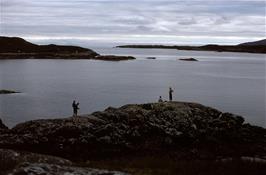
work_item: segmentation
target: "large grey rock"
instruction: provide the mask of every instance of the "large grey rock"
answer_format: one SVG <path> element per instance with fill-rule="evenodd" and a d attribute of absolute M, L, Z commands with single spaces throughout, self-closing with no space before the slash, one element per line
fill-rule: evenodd
<path fill-rule="evenodd" d="M 119 108 L 108 108 L 104 111 L 98 112 L 83 116 L 61 119 L 39 120 L 31 121 L 19 124 L 13 128 L 8 133 L 0 134 L 0 147 L 12 148 L 32 151 L 60 156 L 76 160 L 83 159 L 113 156 L 122 156 L 130 152 L 137 152 L 137 154 L 158 152 L 159 153 L 180 151 L 180 146 L 183 149 L 197 148 L 203 149 L 211 155 L 220 155 L 228 154 L 234 156 L 234 155 L 259 154 L 266 155 L 266 130 L 262 128 L 244 124 L 244 118 L 228 113 L 223 113 L 215 109 L 194 103 L 172 102 L 162 102 L 164 103 L 135 104 L 123 106 Z"/>

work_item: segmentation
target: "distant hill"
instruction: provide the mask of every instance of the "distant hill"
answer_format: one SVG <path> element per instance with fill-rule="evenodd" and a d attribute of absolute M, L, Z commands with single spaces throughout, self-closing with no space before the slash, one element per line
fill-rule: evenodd
<path fill-rule="evenodd" d="M 94 51 L 93 50 L 76 46 L 65 46 L 52 44 L 48 45 L 39 45 L 31 43 L 21 38 L 17 37 L 8 37 L 0 36 L 0 59 L 91 59 L 109 61 L 117 61 L 130 60 L 135 59 L 134 57 L 130 56 L 126 56 L 104 55 L 100 55 Z"/>
<path fill-rule="evenodd" d="M 75 46 L 61 46 L 52 44 L 50 45 L 37 45 L 29 42 L 21 38 L 15 37 L 1 37 L 0 35 L 0 53 L 45 53 L 49 52 L 58 53 L 66 53 L 89 52 L 93 54 L 97 54 L 95 52 L 89 49 L 84 48 Z"/>
<path fill-rule="evenodd" d="M 248 42 L 239 44 L 239 46 L 266 46 L 266 39 L 261 40 L 252 42 Z"/>

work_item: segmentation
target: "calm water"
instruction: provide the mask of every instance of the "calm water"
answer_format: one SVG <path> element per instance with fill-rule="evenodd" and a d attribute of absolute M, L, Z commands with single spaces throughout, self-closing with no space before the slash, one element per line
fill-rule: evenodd
<path fill-rule="evenodd" d="M 114 62 L 83 60 L 0 60 L 0 89 L 11 89 L 23 92 L 20 94 L 4 95 L 0 95 L 0 116 L 7 125 L 13 126 L 17 123 L 32 119 L 47 118 L 55 118 L 68 116 L 72 115 L 71 103 L 73 99 L 77 99 L 80 103 L 80 113 L 90 113 L 98 110 L 102 110 L 110 106 L 118 107 L 121 105 L 129 103 L 143 103 L 156 101 L 160 95 L 166 100 L 168 93 L 168 87 L 171 86 L 175 89 L 174 96 L 174 100 L 197 102 L 214 107 L 225 112 L 231 112 L 244 116 L 248 122 L 261 126 L 266 126 L 265 117 L 265 55 L 261 54 L 233 53 L 203 52 L 169 50 L 153 49 L 135 49 L 93 48 L 98 52 L 102 54 L 132 55 L 137 57 L 137 60 L 121 62 Z M 178 58 L 191 57 L 197 58 L 200 62 L 189 62 L 179 61 Z M 157 60 L 150 60 L 144 59 L 149 56 L 156 56 Z"/>

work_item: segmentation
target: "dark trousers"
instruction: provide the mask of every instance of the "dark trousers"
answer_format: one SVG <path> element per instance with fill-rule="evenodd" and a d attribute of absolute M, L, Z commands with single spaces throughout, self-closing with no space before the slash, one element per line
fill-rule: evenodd
<path fill-rule="evenodd" d="M 76 116 L 77 116 L 78 110 L 77 109 L 73 109 L 73 115 Z"/>
<path fill-rule="evenodd" d="M 172 93 L 169 93 L 169 101 L 172 101 Z"/>

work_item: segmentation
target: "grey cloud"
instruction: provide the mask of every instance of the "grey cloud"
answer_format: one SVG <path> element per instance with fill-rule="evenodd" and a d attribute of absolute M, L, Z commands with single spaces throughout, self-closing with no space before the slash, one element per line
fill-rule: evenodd
<path fill-rule="evenodd" d="M 128 16 L 114 17 L 113 22 L 118 23 L 128 24 L 133 25 L 145 25 L 153 23 L 153 19 L 149 18 L 147 18 L 143 16 L 131 15 L 133 16 Z"/>
<path fill-rule="evenodd" d="M 183 19 L 179 21 L 179 24 L 182 25 L 190 25 L 197 24 L 197 22 L 194 17 L 190 17 L 192 18 Z"/>
<path fill-rule="evenodd" d="M 216 19 L 214 24 L 218 25 L 223 24 L 227 24 L 231 22 L 231 21 L 228 17 L 222 16 L 221 16 Z"/>
<path fill-rule="evenodd" d="M 7 35 L 27 37 L 36 36 L 49 38 L 70 36 L 74 37 L 86 37 L 102 35 L 115 36 L 119 39 L 119 35 L 126 35 L 130 36 L 139 35 L 145 36 L 152 35 L 155 39 L 150 40 L 154 42 L 165 39 L 159 36 L 185 36 L 197 37 L 202 36 L 212 38 L 216 36 L 224 36 L 230 43 L 234 37 L 255 39 L 264 37 L 265 25 L 265 2 L 261 0 L 248 1 L 244 0 L 184 0 L 180 1 L 172 0 L 88 0 L 19 0 L 2 0 L 1 29 L 1 35 Z M 142 38 L 135 38 L 140 40 Z"/>

